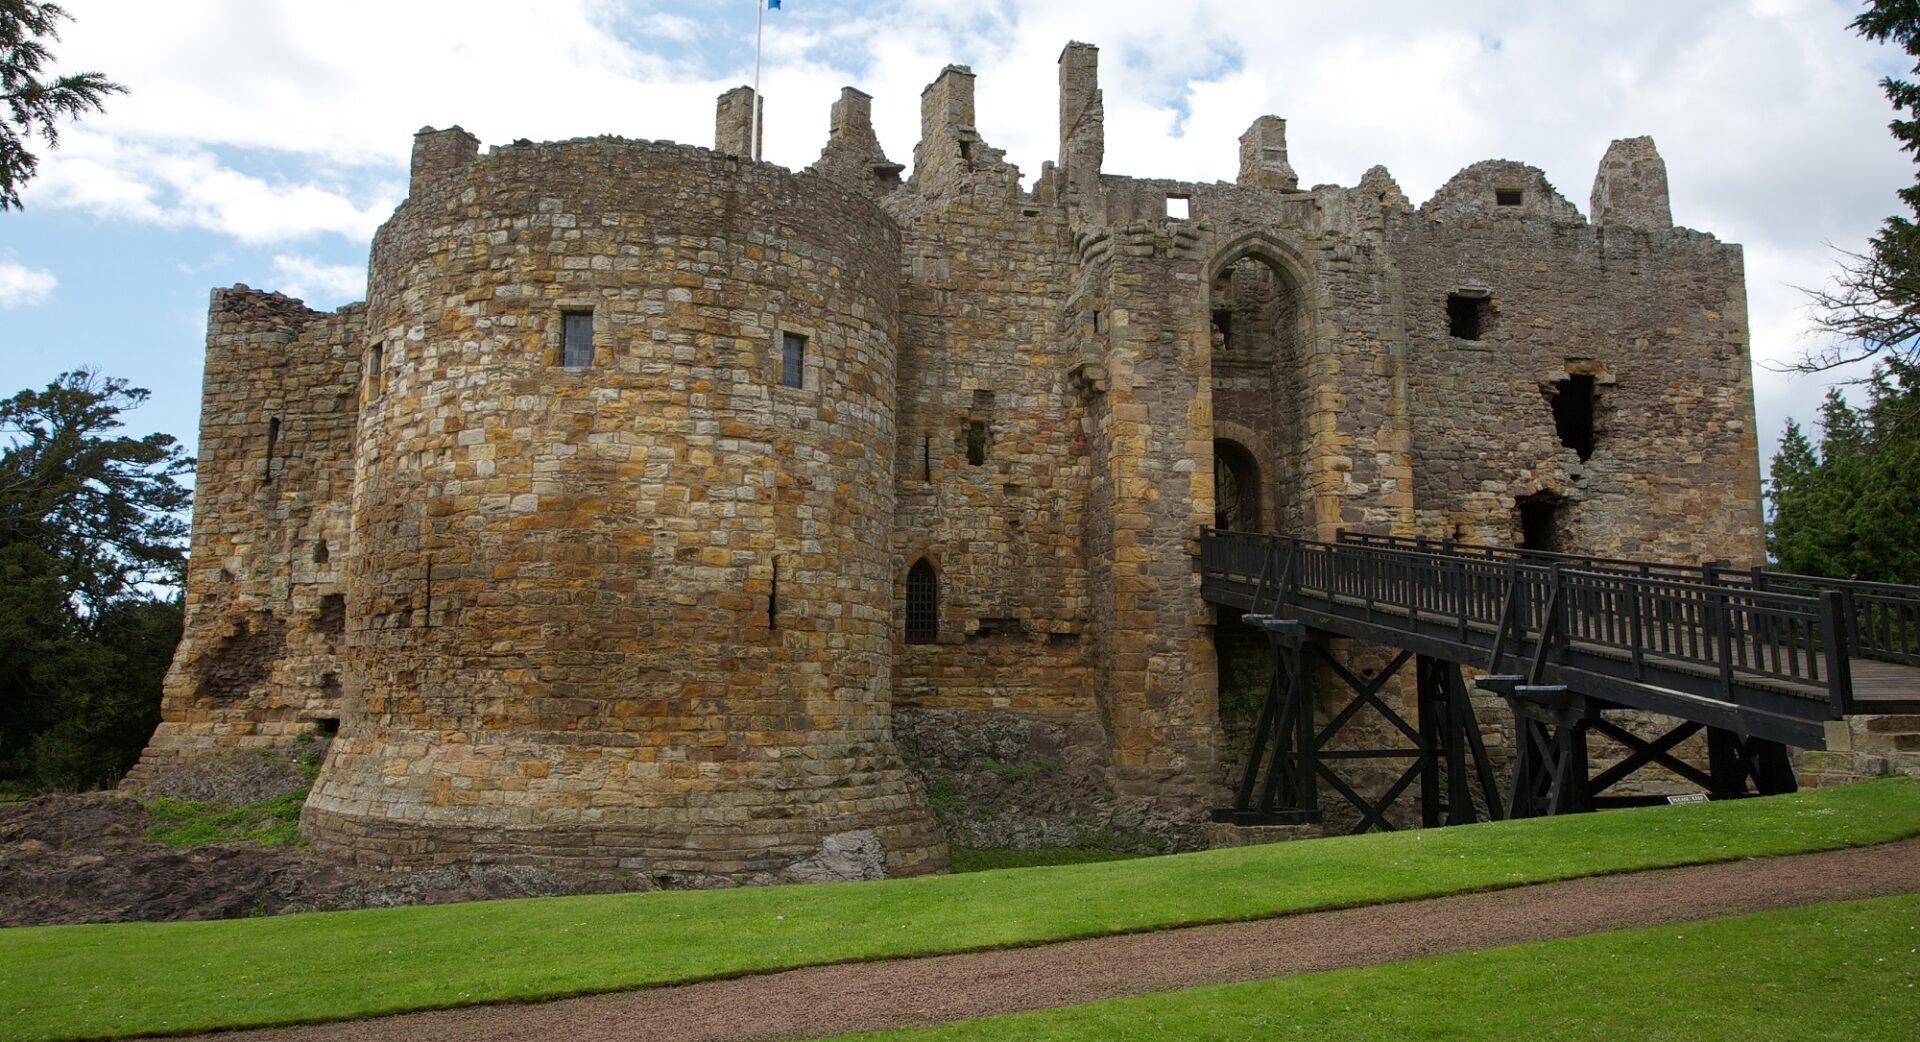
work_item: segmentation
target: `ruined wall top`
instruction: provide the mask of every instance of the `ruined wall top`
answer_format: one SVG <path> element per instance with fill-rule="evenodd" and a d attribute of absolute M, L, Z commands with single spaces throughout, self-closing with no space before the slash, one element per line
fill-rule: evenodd
<path fill-rule="evenodd" d="M 755 93 L 752 88 L 744 85 L 733 88 L 718 97 L 716 109 L 715 150 L 728 155 L 750 158 L 759 153 L 748 144 L 755 136 Z M 758 122 L 758 140 L 753 143 L 764 146 L 764 95 L 757 100 L 762 118 Z"/>
<path fill-rule="evenodd" d="M 1420 210 L 1423 215 L 1443 223 L 1499 217 L 1548 221 L 1560 225 L 1583 225 L 1587 222 L 1575 206 L 1557 191 L 1538 168 L 1510 160 L 1487 160 L 1470 165 L 1444 184 Z"/>
<path fill-rule="evenodd" d="M 1278 116 L 1266 115 L 1257 119 L 1240 138 L 1240 166 L 1238 180 L 1239 184 L 1290 191 L 1297 190 L 1299 178 L 1289 162 L 1286 138 L 1286 121 Z"/>
<path fill-rule="evenodd" d="M 876 196 L 886 194 L 899 186 L 904 166 L 888 159 L 873 129 L 870 95 L 849 86 L 843 88 L 840 97 L 831 108 L 829 139 L 818 160 L 810 170 L 854 185 Z"/>
<path fill-rule="evenodd" d="M 1606 227 L 1621 227 L 1651 231 L 1673 228 L 1666 168 L 1651 137 L 1641 137 L 1614 140 L 1599 165 L 1591 195 L 1591 212 L 1593 223 Z"/>
<path fill-rule="evenodd" d="M 416 133 L 411 155 L 411 181 L 416 187 L 423 181 L 440 177 L 471 162 L 477 157 L 480 143 L 476 136 L 457 125 L 442 130 L 424 126 Z"/>

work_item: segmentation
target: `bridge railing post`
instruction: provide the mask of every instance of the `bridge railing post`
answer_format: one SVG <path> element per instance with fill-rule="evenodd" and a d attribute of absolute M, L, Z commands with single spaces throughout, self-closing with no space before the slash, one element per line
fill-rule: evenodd
<path fill-rule="evenodd" d="M 1844 591 L 1827 590 L 1819 593 L 1823 654 L 1826 660 L 1829 702 L 1836 718 L 1853 712 L 1853 699 L 1849 656 L 1852 646 L 1844 619 L 1850 619 L 1852 607 L 1851 597 Z"/>
<path fill-rule="evenodd" d="M 1733 658 L 1732 653 L 1733 644 L 1732 635 L 1733 626 L 1731 598 L 1725 590 L 1716 586 L 1711 594 L 1712 612 L 1710 616 L 1715 644 L 1715 655 L 1718 660 L 1718 673 L 1721 692 L 1730 702 L 1732 697 Z"/>

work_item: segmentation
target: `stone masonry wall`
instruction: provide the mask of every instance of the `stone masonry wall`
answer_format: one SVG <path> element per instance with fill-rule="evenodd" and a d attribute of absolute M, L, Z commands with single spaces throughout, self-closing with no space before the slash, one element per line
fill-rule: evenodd
<path fill-rule="evenodd" d="M 348 540 L 362 312 L 358 305 L 333 313 L 310 312 L 299 300 L 238 286 L 213 292 L 210 309 L 190 558 L 185 582 L 186 630 L 166 680 L 161 723 L 129 780 L 135 784 L 181 761 L 232 749 L 280 746 L 302 731 L 329 730 L 341 715 L 344 627 L 343 563 Z"/>
<path fill-rule="evenodd" d="M 1425 534 L 1511 546 L 1521 538 L 1515 499 L 1543 492 L 1564 502 L 1557 530 L 1568 551 L 1688 562 L 1721 559 L 1742 567 L 1762 562 L 1764 552 L 1742 265 L 1739 249 L 1687 229 L 1591 226 L 1534 169 L 1514 163 L 1479 163 L 1454 179 L 1410 221 L 1394 246 L 1407 280 L 1417 506 Z M 1597 396 L 1591 457 L 1583 461 L 1557 434 L 1551 402 L 1557 383 L 1577 375 L 1591 376 Z M 1477 341 L 1449 336 L 1447 296 L 1462 288 L 1487 292 L 1488 327 Z M 1521 205 L 1500 206 L 1494 192 L 1504 186 L 1523 195 Z"/>
<path fill-rule="evenodd" d="M 384 361 L 363 413 L 350 574 L 347 713 L 302 821 L 316 849 L 367 864 L 497 860 L 765 879 L 799 872 L 828 850 L 884 848 L 884 861 L 859 871 L 904 874 L 940 868 L 945 846 L 893 747 L 888 718 L 893 577 L 886 541 L 893 510 L 895 334 L 899 292 L 897 230 L 866 198 L 824 181 L 688 147 L 598 139 L 499 148 L 440 177 L 417 179 L 408 201 L 376 238 L 368 324 Z M 562 365 L 566 316 L 591 316 L 591 365 Z M 801 387 L 785 386 L 781 349 L 786 336 L 805 337 Z"/>

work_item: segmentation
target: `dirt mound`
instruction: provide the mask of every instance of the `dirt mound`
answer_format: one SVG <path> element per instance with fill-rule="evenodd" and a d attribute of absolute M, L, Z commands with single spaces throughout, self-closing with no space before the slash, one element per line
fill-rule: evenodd
<path fill-rule="evenodd" d="M 133 790 L 141 799 L 167 798 L 243 806 L 307 787 L 311 769 L 323 761 L 328 742 L 317 742 L 287 751 L 256 750 L 238 751 L 169 767 Z"/>
<path fill-rule="evenodd" d="M 228 918 L 296 912 L 645 889 L 654 885 L 641 877 L 611 873 L 567 874 L 516 866 L 450 866 L 403 874 L 381 874 L 324 861 L 297 847 L 230 845 L 173 848 L 147 838 L 149 814 L 137 799 L 122 794 L 50 795 L 0 808 L 0 926 Z M 217 789 L 229 795 L 247 796 L 256 791 L 244 784 Z"/>

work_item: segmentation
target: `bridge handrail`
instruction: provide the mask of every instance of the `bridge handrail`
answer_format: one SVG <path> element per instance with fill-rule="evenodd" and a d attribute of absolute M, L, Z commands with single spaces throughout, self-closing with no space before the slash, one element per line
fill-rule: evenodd
<path fill-rule="evenodd" d="M 1307 600 L 1359 610 L 1367 622 L 1383 621 L 1382 610 L 1457 628 L 1461 644 L 1470 643 L 1468 629 L 1477 628 L 1481 642 L 1490 626 L 1495 633 L 1493 657 L 1533 645 L 1535 679 L 1547 655 L 1564 656 L 1571 645 L 1622 655 L 1634 679 L 1644 679 L 1649 664 L 1689 663 L 1717 674 L 1716 687 L 1732 702 L 1736 677 L 1822 687 L 1836 717 L 1846 710 L 1852 693 L 1845 655 L 1843 597 L 1836 591 L 1792 591 L 1609 570 L 1591 571 L 1551 561 L 1415 550 L 1373 541 L 1326 542 L 1208 529 L 1200 544 L 1204 576 L 1259 585 L 1254 611 L 1267 611 L 1268 576 L 1285 575 L 1285 585 L 1272 588 L 1273 602 Z M 1497 660 L 1488 664 L 1491 672 L 1515 672 Z"/>
<path fill-rule="evenodd" d="M 1789 589 L 1817 593 L 1832 591 L 1841 594 L 1848 652 L 1852 656 L 1920 666 L 1920 587 L 1796 574 L 1764 568 L 1736 569 L 1716 564 L 1690 565 L 1543 551 L 1341 530 L 1335 539 L 1341 544 L 1434 553 L 1477 559 L 1572 565 L 1583 571 L 1681 580 L 1740 589 L 1768 590 Z"/>

